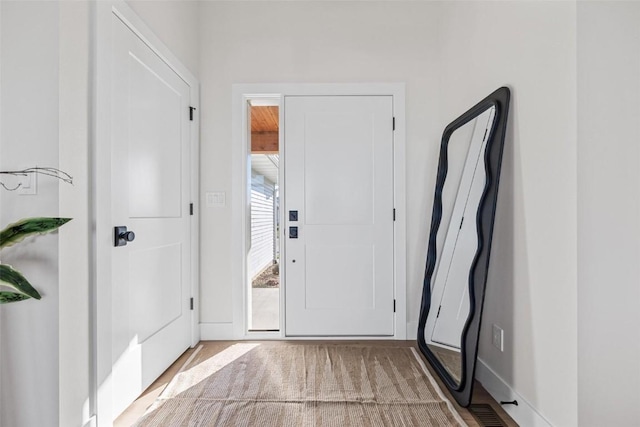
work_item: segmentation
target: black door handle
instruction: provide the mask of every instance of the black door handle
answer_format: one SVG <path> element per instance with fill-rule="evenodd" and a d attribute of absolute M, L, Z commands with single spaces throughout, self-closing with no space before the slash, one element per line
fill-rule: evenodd
<path fill-rule="evenodd" d="M 118 247 L 121 246 L 126 246 L 128 242 L 132 242 L 135 238 L 135 233 L 132 231 L 128 231 L 126 226 L 115 226 L 114 229 L 114 246 Z"/>

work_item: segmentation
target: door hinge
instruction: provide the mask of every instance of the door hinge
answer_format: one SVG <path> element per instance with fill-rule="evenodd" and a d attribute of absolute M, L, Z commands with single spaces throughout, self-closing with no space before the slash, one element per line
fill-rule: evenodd
<path fill-rule="evenodd" d="M 439 306 L 437 316 L 436 314 L 436 318 L 438 318 L 440 313 L 441 307 L 442 306 Z"/>
<path fill-rule="evenodd" d="M 396 221 L 396 210 L 394 207 L 393 212 L 393 221 Z"/>
<path fill-rule="evenodd" d="M 395 314 L 396 310 L 396 301 L 394 298 L 393 305 L 393 311 Z"/>
<path fill-rule="evenodd" d="M 190 203 L 190 215 L 194 215 L 194 207 L 193 203 Z"/>
<path fill-rule="evenodd" d="M 194 119 L 194 112 L 196 109 L 195 107 L 191 107 L 190 105 L 189 109 L 189 113 L 190 121 L 193 121 Z"/>
<path fill-rule="evenodd" d="M 395 117 L 393 117 L 392 122 L 392 130 L 396 131 L 395 130 L 396 128 L 396 122 Z"/>
<path fill-rule="evenodd" d="M 190 299 L 190 310 L 194 310 L 194 299 L 192 296 Z"/>

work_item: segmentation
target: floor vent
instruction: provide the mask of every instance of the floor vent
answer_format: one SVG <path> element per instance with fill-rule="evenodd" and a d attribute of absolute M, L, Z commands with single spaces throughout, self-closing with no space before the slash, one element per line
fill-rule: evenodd
<path fill-rule="evenodd" d="M 472 404 L 469 406 L 469 410 L 474 417 L 479 423 L 481 427 L 507 427 L 507 425 L 498 415 L 492 407 L 488 404 Z"/>

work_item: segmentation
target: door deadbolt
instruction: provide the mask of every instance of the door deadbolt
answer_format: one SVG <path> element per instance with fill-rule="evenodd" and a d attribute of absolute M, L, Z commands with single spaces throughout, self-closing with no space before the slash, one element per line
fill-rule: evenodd
<path fill-rule="evenodd" d="M 117 247 L 122 246 L 126 246 L 128 242 L 132 242 L 135 238 L 135 233 L 132 231 L 128 231 L 126 226 L 115 226 L 114 229 L 114 246 Z"/>

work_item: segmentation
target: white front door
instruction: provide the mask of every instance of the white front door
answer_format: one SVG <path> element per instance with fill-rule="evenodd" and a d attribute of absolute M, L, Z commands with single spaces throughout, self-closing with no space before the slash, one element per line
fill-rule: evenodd
<path fill-rule="evenodd" d="M 389 336 L 394 334 L 393 141 L 393 100 L 391 96 L 285 96 L 284 146 L 285 152 L 285 258 L 286 266 L 285 289 L 285 332 L 287 336 Z"/>
<path fill-rule="evenodd" d="M 135 233 L 135 239 L 124 246 L 112 247 L 113 338 L 112 347 L 113 414 L 117 415 L 126 407 L 190 346 L 190 276 L 189 147 L 190 131 L 189 112 L 190 88 L 178 75 L 116 16 L 112 16 L 113 43 L 112 48 L 112 169 L 112 208 L 113 226 L 125 226 Z"/>

